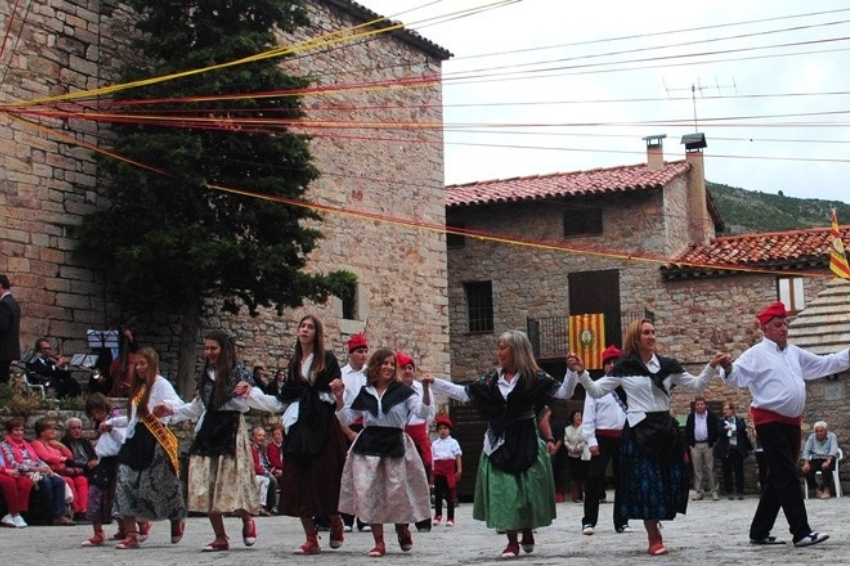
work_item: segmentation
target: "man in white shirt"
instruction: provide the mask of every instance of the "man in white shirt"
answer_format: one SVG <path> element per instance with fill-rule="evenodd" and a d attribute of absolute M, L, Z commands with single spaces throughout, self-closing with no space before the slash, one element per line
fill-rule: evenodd
<path fill-rule="evenodd" d="M 586 535 L 593 535 L 598 519 L 599 502 L 604 492 L 605 476 L 609 461 L 613 460 L 613 473 L 615 490 L 613 516 L 615 531 L 619 533 L 631 531 L 627 518 L 622 517 L 620 506 L 620 448 L 622 432 L 626 420 L 627 408 L 624 391 L 620 388 L 596 400 L 588 394 L 585 398 L 582 419 L 582 432 L 587 441 L 591 456 L 584 500 L 584 515 L 582 519 L 582 532 Z M 623 352 L 613 345 L 606 348 L 602 355 L 602 365 L 606 375 L 610 373 Z"/>
<path fill-rule="evenodd" d="M 346 344 L 349 354 L 348 363 L 341 370 L 341 378 L 345 386 L 344 395 L 344 402 L 346 406 L 351 404 L 363 386 L 367 385 L 367 379 L 365 375 L 365 367 L 369 354 L 368 341 L 364 334 L 358 333 L 350 338 Z M 362 418 L 348 426 L 341 427 L 349 442 L 353 442 L 362 426 Z M 355 518 L 342 513 L 345 532 L 351 532 Z M 361 523 L 358 518 L 357 524 L 360 531 L 371 530 L 371 526 Z"/>
<path fill-rule="evenodd" d="M 802 547 L 823 542 L 829 538 L 828 534 L 812 530 L 809 525 L 805 505 L 797 476 L 797 460 L 801 444 L 801 425 L 806 396 L 805 381 L 840 373 L 850 368 L 850 352 L 846 349 L 831 355 L 814 355 L 787 342 L 788 327 L 786 307 L 780 302 L 775 302 L 763 310 L 757 317 L 765 339 L 746 350 L 734 363 L 726 362 L 723 366 L 723 376 L 728 384 L 749 389 L 752 396 L 751 412 L 759 440 L 763 448 L 768 470 L 767 484 L 762 491 L 759 504 L 750 527 L 750 539 L 753 544 L 785 544 L 782 540 L 770 535 L 780 507 L 785 514 L 795 546 Z"/>
<path fill-rule="evenodd" d="M 718 487 L 714 464 L 713 447 L 717 440 L 718 423 L 716 415 L 707 409 L 706 400 L 702 397 L 695 397 L 693 411 L 689 414 L 686 425 L 686 430 L 694 472 L 694 488 L 696 493 L 692 499 L 697 500 L 702 500 L 704 496 L 703 485 L 703 475 L 706 471 L 709 485 L 708 489 L 714 501 L 719 500 Z"/>

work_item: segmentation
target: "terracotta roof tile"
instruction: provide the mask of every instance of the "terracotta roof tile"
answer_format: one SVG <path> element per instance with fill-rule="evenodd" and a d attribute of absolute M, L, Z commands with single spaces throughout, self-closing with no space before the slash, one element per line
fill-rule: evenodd
<path fill-rule="evenodd" d="M 721 237 L 707 245 L 690 247 L 671 263 L 661 268 L 665 278 L 685 277 L 705 274 L 709 271 L 716 271 L 724 266 L 735 267 L 756 267 L 778 269 L 809 267 L 823 268 L 828 265 L 828 255 L 831 243 L 831 231 L 829 227 L 802 230 Z M 845 248 L 850 248 L 850 226 L 841 226 L 840 231 Z M 703 265 L 713 266 L 706 269 Z"/>
<path fill-rule="evenodd" d="M 666 162 L 664 168 L 658 171 L 650 171 L 645 163 L 641 164 L 563 173 L 559 173 L 483 181 L 446 187 L 446 206 L 479 205 L 500 202 L 511 202 L 542 199 L 554 197 L 622 192 L 626 192 L 662 186 L 688 171 L 691 166 L 686 161 Z"/>

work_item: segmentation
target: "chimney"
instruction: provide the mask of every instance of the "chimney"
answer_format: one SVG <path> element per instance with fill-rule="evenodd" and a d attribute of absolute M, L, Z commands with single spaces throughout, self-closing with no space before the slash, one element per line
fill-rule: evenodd
<path fill-rule="evenodd" d="M 659 171 L 664 168 L 663 145 L 663 139 L 666 138 L 666 134 L 650 136 L 642 138 L 646 143 L 647 149 L 647 166 L 650 171 Z"/>
<path fill-rule="evenodd" d="M 698 245 L 707 245 L 715 236 L 714 224 L 709 214 L 708 210 L 704 168 L 703 149 L 707 146 L 705 135 L 701 133 L 683 135 L 681 142 L 686 147 L 686 160 L 690 165 L 687 180 L 689 231 L 691 241 Z"/>

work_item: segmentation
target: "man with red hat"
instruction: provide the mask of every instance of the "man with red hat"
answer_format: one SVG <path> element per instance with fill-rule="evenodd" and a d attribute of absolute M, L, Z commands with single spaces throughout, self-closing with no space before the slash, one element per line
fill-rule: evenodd
<path fill-rule="evenodd" d="M 598 519 L 599 503 L 603 493 L 609 460 L 613 459 L 613 471 L 615 492 L 614 499 L 613 519 L 615 531 L 621 533 L 630 531 L 627 518 L 622 517 L 620 506 L 620 443 L 627 412 L 626 394 L 620 387 L 597 400 L 588 394 L 583 405 L 582 432 L 587 440 L 591 456 L 584 502 L 584 516 L 582 520 L 582 534 L 593 535 Z M 621 350 L 611 344 L 602 354 L 602 365 L 606 376 L 610 373 L 618 360 L 623 354 Z"/>
<path fill-rule="evenodd" d="M 367 385 L 367 379 L 365 373 L 365 367 L 369 354 L 368 341 L 364 333 L 356 333 L 346 343 L 349 354 L 349 361 L 341 370 L 341 378 L 345 386 L 344 393 L 344 402 L 346 406 L 350 405 L 363 386 Z M 359 419 L 349 426 L 340 426 L 351 444 L 354 440 L 362 427 L 362 419 Z M 345 532 L 349 532 L 353 529 L 354 517 L 343 514 L 344 528 Z M 357 519 L 357 524 L 360 531 L 368 531 L 372 528 Z"/>
<path fill-rule="evenodd" d="M 410 415 L 405 431 L 413 440 L 429 479 L 431 478 L 432 457 L 431 444 L 429 434 L 429 422 L 434 419 L 436 405 L 432 402 L 428 419 L 423 419 L 414 414 Z M 398 371 L 403 383 L 414 389 L 421 398 L 423 389 L 421 383 L 415 380 L 416 369 L 414 359 L 402 352 L 396 352 L 396 358 Z M 415 522 L 416 527 L 419 532 L 426 532 L 431 530 L 431 519 Z"/>
<path fill-rule="evenodd" d="M 788 328 L 787 313 L 783 302 L 774 302 L 757 315 L 759 325 L 764 335 L 764 339 L 747 350 L 733 363 L 727 359 L 723 364 L 723 376 L 728 384 L 749 389 L 752 396 L 751 412 L 758 437 L 763 448 L 768 470 L 767 484 L 762 490 L 760 501 L 750 527 L 750 541 L 755 544 L 785 544 L 782 540 L 769 534 L 780 508 L 784 511 L 795 547 L 804 547 L 826 541 L 830 535 L 810 528 L 796 469 L 801 443 L 801 421 L 806 398 L 805 381 L 840 373 L 850 368 L 850 352 L 845 350 L 829 355 L 816 355 L 787 343 Z"/>

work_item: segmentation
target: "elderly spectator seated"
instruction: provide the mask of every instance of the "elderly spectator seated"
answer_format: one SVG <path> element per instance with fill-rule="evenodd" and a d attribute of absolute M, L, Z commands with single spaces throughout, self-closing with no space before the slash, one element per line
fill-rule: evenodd
<path fill-rule="evenodd" d="M 65 435 L 60 442 L 71 452 L 73 462 L 85 465 L 81 468 L 87 484 L 86 492 L 88 493 L 88 486 L 93 470 L 98 466 L 99 460 L 94 448 L 93 444 L 82 436 L 82 422 L 79 418 L 71 417 L 66 421 L 65 430 Z M 88 495 L 82 503 L 86 510 L 88 506 Z M 85 510 L 80 517 L 80 521 L 85 518 Z"/>
<path fill-rule="evenodd" d="M 66 515 L 65 490 L 66 483 L 62 478 L 53 472 L 49 465 L 39 459 L 34 449 L 24 438 L 25 420 L 21 417 L 16 417 L 9 420 L 5 425 L 6 433 L 4 441 L 0 443 L 0 452 L 7 466 L 15 468 L 19 473 L 38 485 L 38 493 L 46 508 L 50 509 L 54 525 L 63 526 L 74 526 L 74 522 L 70 521 Z"/>
<path fill-rule="evenodd" d="M 267 516 L 271 514 L 277 514 L 278 510 L 276 504 L 276 495 L 278 487 L 278 481 L 276 476 L 272 472 L 272 467 L 269 460 L 266 449 L 266 432 L 264 428 L 260 427 L 256 427 L 253 431 L 251 437 L 251 447 L 261 507 L 260 508 L 260 515 Z"/>
<path fill-rule="evenodd" d="M 803 464 L 802 471 L 806 479 L 808 489 L 816 489 L 817 496 L 822 499 L 830 498 L 832 486 L 832 473 L 835 469 L 838 452 L 838 444 L 836 435 L 828 430 L 826 421 L 817 421 L 814 426 L 814 432 L 807 438 L 802 455 Z"/>
<path fill-rule="evenodd" d="M 56 425 L 54 420 L 49 418 L 41 418 L 35 424 L 36 439 L 32 441 L 31 445 L 39 459 L 48 464 L 53 472 L 63 477 L 70 488 L 73 495 L 72 506 L 75 520 L 84 520 L 88 499 L 88 481 L 85 475 L 87 467 L 87 462 L 76 462 L 72 451 L 56 439 Z"/>
<path fill-rule="evenodd" d="M 58 399 L 81 395 L 81 388 L 79 384 L 73 377 L 68 369 L 70 360 L 62 356 L 54 356 L 50 342 L 44 338 L 40 338 L 35 342 L 33 354 L 26 363 L 27 370 L 42 378 L 47 385 L 54 388 Z"/>

